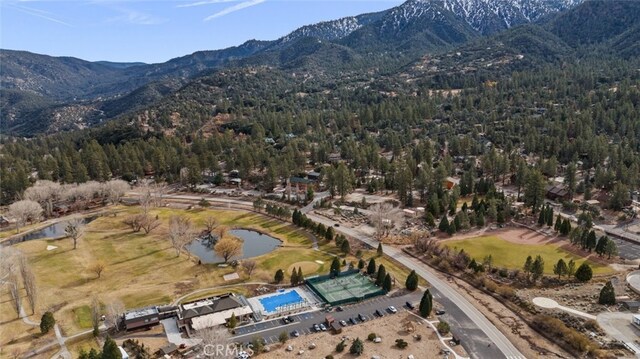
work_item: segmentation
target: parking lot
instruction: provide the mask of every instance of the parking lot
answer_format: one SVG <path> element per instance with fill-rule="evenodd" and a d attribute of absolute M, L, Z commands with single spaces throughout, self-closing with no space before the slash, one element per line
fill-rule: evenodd
<path fill-rule="evenodd" d="M 255 337 L 263 337 L 268 344 L 277 342 L 280 334 L 284 331 L 291 335 L 296 330 L 300 335 L 304 335 L 314 332 L 314 325 L 320 324 L 325 322 L 325 317 L 330 314 L 337 321 L 344 320 L 350 327 L 349 319 L 353 318 L 357 325 L 362 322 L 358 317 L 360 313 L 366 321 L 373 319 L 376 315 L 375 313 L 378 309 L 385 315 L 395 315 L 388 310 L 388 306 L 393 306 L 397 309 L 399 313 L 408 309 L 405 304 L 408 300 L 417 306 L 422 293 L 417 292 L 395 297 L 383 296 L 378 297 L 367 300 L 360 303 L 342 306 L 343 311 L 337 311 L 335 307 L 330 313 L 323 311 L 318 311 L 308 312 L 290 316 L 294 321 L 288 324 L 284 324 L 282 319 L 278 319 L 245 326 L 236 329 L 236 338 L 242 342 L 249 342 Z"/>

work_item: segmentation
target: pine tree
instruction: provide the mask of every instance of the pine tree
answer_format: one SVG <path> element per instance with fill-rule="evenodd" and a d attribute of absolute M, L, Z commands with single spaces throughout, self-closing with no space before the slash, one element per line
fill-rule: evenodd
<path fill-rule="evenodd" d="M 578 281 L 583 282 L 585 282 L 590 281 L 593 275 L 592 269 L 588 264 L 584 263 L 578 267 L 578 268 L 575 273 L 575 277 Z"/>
<path fill-rule="evenodd" d="M 601 290 L 599 297 L 598 303 L 604 305 L 612 305 L 616 304 L 616 300 L 615 291 L 611 281 L 608 281 Z"/>
<path fill-rule="evenodd" d="M 608 240 L 605 249 L 605 254 L 609 255 L 608 256 L 608 259 L 611 259 L 611 256 L 614 256 L 618 254 L 618 250 L 617 245 L 613 240 Z"/>
<path fill-rule="evenodd" d="M 546 217 L 546 223 L 548 227 L 551 227 L 553 225 L 553 221 L 554 211 L 552 207 L 548 207 Z"/>
<path fill-rule="evenodd" d="M 298 267 L 297 275 L 298 283 L 300 283 L 304 282 L 304 276 L 301 267 Z"/>
<path fill-rule="evenodd" d="M 284 279 L 284 273 L 282 269 L 278 269 L 275 274 L 274 279 L 277 284 L 281 283 Z"/>
<path fill-rule="evenodd" d="M 433 299 L 429 289 L 427 289 L 423 295 L 420 302 L 419 309 L 420 314 L 423 318 L 427 318 L 431 313 L 433 305 L 432 299 Z"/>
<path fill-rule="evenodd" d="M 331 277 L 335 277 L 339 275 L 341 266 L 340 263 L 339 259 L 336 257 L 334 257 L 331 264 L 330 271 L 330 275 Z"/>
<path fill-rule="evenodd" d="M 438 229 L 443 232 L 447 233 L 449 230 L 450 225 L 448 219 L 446 215 L 444 215 L 441 220 L 439 224 Z"/>
<path fill-rule="evenodd" d="M 375 274 L 376 270 L 376 263 L 374 258 L 371 258 L 369 261 L 367 268 L 367 274 L 371 276 Z"/>
<path fill-rule="evenodd" d="M 413 269 L 407 278 L 405 284 L 407 290 L 413 291 L 417 289 L 419 282 L 419 278 L 415 270 L 414 271 Z"/>
<path fill-rule="evenodd" d="M 364 268 L 366 265 L 365 261 L 361 258 L 360 258 L 358 262 L 358 265 L 357 266 L 359 270 L 365 269 Z"/>
<path fill-rule="evenodd" d="M 103 347 L 102 354 L 102 359 L 122 359 L 122 355 L 115 341 L 108 336 L 107 337 Z"/>
<path fill-rule="evenodd" d="M 297 270 L 296 272 L 295 266 L 292 270 L 292 272 L 290 278 L 290 282 L 291 286 L 296 286 L 298 283 Z"/>
<path fill-rule="evenodd" d="M 540 211 L 538 219 L 538 225 L 542 226 L 545 224 L 546 220 L 545 214 L 546 212 L 546 208 L 544 208 Z"/>
<path fill-rule="evenodd" d="M 358 356 L 362 354 L 364 350 L 364 345 L 362 341 L 358 338 L 355 340 L 354 340 L 351 346 L 349 351 L 351 355 L 352 354 Z"/>
<path fill-rule="evenodd" d="M 554 231 L 556 232 L 560 232 L 563 224 L 562 218 L 559 213 L 556 218 L 555 224 L 554 227 Z"/>
<path fill-rule="evenodd" d="M 43 315 L 41 319 L 40 326 L 41 333 L 44 334 L 48 333 L 55 325 L 56 322 L 52 312 L 48 311 L 43 314 Z"/>
<path fill-rule="evenodd" d="M 340 248 L 342 253 L 347 254 L 349 254 L 351 250 L 350 248 L 350 244 L 348 240 L 344 240 L 341 244 Z"/>
<path fill-rule="evenodd" d="M 389 273 L 387 273 L 384 279 L 383 284 L 383 290 L 388 293 L 392 288 L 392 279 Z"/>
<path fill-rule="evenodd" d="M 567 264 L 567 270 L 566 274 L 569 278 L 570 277 L 574 276 L 576 269 L 576 264 L 574 260 L 572 258 Z"/>
<path fill-rule="evenodd" d="M 538 280 L 543 275 L 544 271 L 544 261 L 540 255 L 537 255 L 532 265 L 531 270 L 534 282 Z"/>
<path fill-rule="evenodd" d="M 377 250 L 377 255 L 380 256 L 378 257 L 383 256 L 383 247 L 381 241 L 378 245 Z"/>
<path fill-rule="evenodd" d="M 525 263 L 523 267 L 523 270 L 527 276 L 527 280 L 530 280 L 531 272 L 532 274 L 533 264 L 533 258 L 529 255 L 526 259 Z"/>
<path fill-rule="evenodd" d="M 566 264 L 564 260 L 562 258 L 558 260 L 558 262 L 554 265 L 553 272 L 553 273 L 558 275 L 558 279 L 559 278 L 563 275 L 566 275 L 568 269 Z"/>
<path fill-rule="evenodd" d="M 230 329 L 234 329 L 237 325 L 237 318 L 235 314 L 236 313 L 232 313 L 232 314 L 228 322 L 228 326 Z"/>
<path fill-rule="evenodd" d="M 382 286 L 384 279 L 387 273 L 386 274 L 386 269 L 384 265 L 382 264 L 380 264 L 378 268 L 377 275 L 375 283 L 375 285 L 380 286 Z"/>
<path fill-rule="evenodd" d="M 602 257 L 605 253 L 605 251 L 609 238 L 606 236 L 601 236 L 598 241 L 596 245 L 595 250 L 598 255 Z"/>

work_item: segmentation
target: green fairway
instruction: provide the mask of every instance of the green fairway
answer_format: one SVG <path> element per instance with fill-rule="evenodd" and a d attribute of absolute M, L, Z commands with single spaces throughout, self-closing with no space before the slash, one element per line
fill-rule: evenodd
<path fill-rule="evenodd" d="M 561 258 L 567 262 L 572 259 L 576 262 L 576 268 L 586 260 L 563 249 L 557 244 L 520 244 L 512 243 L 495 236 L 484 236 L 469 239 L 448 241 L 444 243 L 447 247 L 454 249 L 462 249 L 472 257 L 481 262 L 487 255 L 492 255 L 494 267 L 505 267 L 511 269 L 521 269 L 528 255 L 534 257 L 539 255 L 544 259 L 545 265 L 545 274 L 553 274 L 553 265 Z M 604 274 L 614 272 L 610 267 L 587 260 L 587 262 L 592 268 L 595 274 Z"/>

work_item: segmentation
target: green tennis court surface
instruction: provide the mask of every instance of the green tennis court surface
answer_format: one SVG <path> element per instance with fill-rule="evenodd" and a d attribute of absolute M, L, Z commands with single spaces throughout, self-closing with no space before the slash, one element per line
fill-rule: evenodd
<path fill-rule="evenodd" d="M 359 273 L 355 273 L 334 278 L 325 278 L 327 279 L 314 278 L 308 281 L 308 285 L 325 300 L 332 305 L 347 303 L 365 299 L 374 296 L 384 294 L 384 292 L 373 284 L 368 277 L 364 276 Z"/>

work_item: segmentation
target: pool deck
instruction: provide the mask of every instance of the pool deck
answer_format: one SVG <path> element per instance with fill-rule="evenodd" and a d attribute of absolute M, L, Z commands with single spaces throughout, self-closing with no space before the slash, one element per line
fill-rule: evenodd
<path fill-rule="evenodd" d="M 322 306 L 323 302 L 310 291 L 303 286 L 299 286 L 301 287 L 287 288 L 282 292 L 276 292 L 254 297 L 247 298 L 248 301 L 254 312 L 258 313 L 262 316 L 270 318 L 287 315 L 304 311 Z M 277 296 L 290 291 L 295 291 L 304 301 L 300 306 L 292 309 L 280 312 L 272 311 L 268 311 L 260 300 L 263 299 Z"/>

